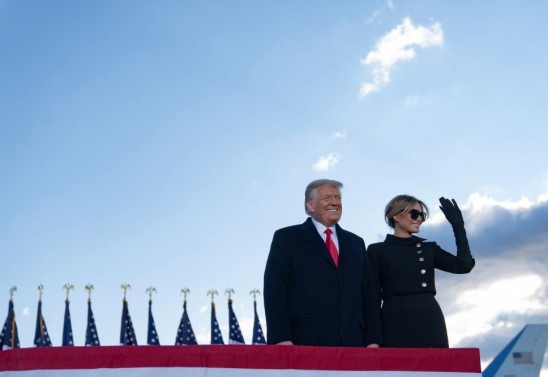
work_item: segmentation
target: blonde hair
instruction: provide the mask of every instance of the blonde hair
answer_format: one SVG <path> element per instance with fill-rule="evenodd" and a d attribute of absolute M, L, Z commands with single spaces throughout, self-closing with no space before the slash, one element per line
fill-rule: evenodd
<path fill-rule="evenodd" d="M 319 187 L 325 185 L 329 185 L 336 188 L 340 191 L 344 185 L 340 182 L 335 180 L 325 179 L 319 179 L 313 181 L 308 184 L 305 190 L 305 202 L 304 200 L 305 211 L 307 215 L 313 215 L 308 211 L 307 203 L 313 198 L 315 193 L 314 190 Z"/>
<path fill-rule="evenodd" d="M 414 205 L 418 203 L 422 207 L 422 211 L 426 214 L 425 220 L 429 214 L 429 210 L 426 204 L 422 201 L 410 195 L 398 195 L 389 201 L 385 208 L 385 221 L 391 228 L 395 228 L 395 222 L 393 217 L 400 213 L 408 212 Z"/>

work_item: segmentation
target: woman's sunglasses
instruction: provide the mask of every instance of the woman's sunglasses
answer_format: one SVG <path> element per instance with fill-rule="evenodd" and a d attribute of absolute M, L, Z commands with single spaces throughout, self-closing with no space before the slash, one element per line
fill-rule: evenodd
<path fill-rule="evenodd" d="M 410 214 L 411 219 L 416 220 L 420 217 L 423 222 L 426 220 L 426 213 L 424 212 L 422 212 L 416 209 L 412 209 L 407 212 Z"/>

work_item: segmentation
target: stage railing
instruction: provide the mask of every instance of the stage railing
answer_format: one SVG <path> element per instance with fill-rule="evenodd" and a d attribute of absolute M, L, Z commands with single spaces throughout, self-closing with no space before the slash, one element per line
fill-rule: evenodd
<path fill-rule="evenodd" d="M 151 377 L 272 377 L 293 376 L 298 377 L 327 376 L 381 376 L 385 377 L 436 376 L 480 377 L 481 373 L 479 350 L 474 348 L 466 349 L 387 349 L 286 346 L 218 345 L 196 346 L 121 346 L 29 348 L 0 351 L 0 377 L 124 377 L 128 376 Z"/>

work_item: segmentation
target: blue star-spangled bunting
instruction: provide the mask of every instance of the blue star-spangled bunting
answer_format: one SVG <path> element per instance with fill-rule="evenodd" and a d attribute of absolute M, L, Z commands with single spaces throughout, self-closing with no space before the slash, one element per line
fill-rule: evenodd
<path fill-rule="evenodd" d="M 120 344 L 123 345 L 137 345 L 137 341 L 131 318 L 129 313 L 128 304 L 127 300 L 123 299 L 123 308 L 121 321 Z"/>
<path fill-rule="evenodd" d="M 147 340 L 147 344 L 150 345 L 160 345 L 159 337 L 157 332 L 156 329 L 154 320 L 152 312 L 152 300 L 149 300 L 148 321 Z"/>
<path fill-rule="evenodd" d="M 9 349 L 20 348 L 20 344 L 19 340 L 17 327 L 14 310 L 13 300 L 11 298 L 9 302 L 8 314 L 0 335 L 0 350 L 7 350 Z"/>
<path fill-rule="evenodd" d="M 34 340 L 34 345 L 37 347 L 51 347 L 52 345 L 47 329 L 46 323 L 42 314 L 42 302 L 43 301 L 39 300 L 38 305 L 37 317 L 36 324 Z"/>
<path fill-rule="evenodd" d="M 253 345 L 257 345 L 266 344 L 266 342 L 259 319 L 257 312 L 257 305 L 255 300 L 254 302 L 254 315 L 253 334 L 252 343 Z"/>
<path fill-rule="evenodd" d="M 211 344 L 219 344 L 223 345 L 224 341 L 219 326 L 216 316 L 215 304 L 213 301 L 211 304 Z"/>
<path fill-rule="evenodd" d="M 63 329 L 62 346 L 74 346 L 72 329 L 70 313 L 69 306 L 69 301 L 67 298 L 65 301 L 65 309 L 64 318 Z"/>
<path fill-rule="evenodd" d="M 91 298 L 88 301 L 87 322 L 86 333 L 85 346 L 100 346 L 100 342 L 99 338 L 91 305 Z"/>
<path fill-rule="evenodd" d="M 186 299 L 183 304 L 183 313 L 180 322 L 176 339 L 175 345 L 196 345 L 197 343 L 195 336 L 189 317 L 187 313 L 187 304 Z"/>
<path fill-rule="evenodd" d="M 235 314 L 233 310 L 232 299 L 228 299 L 229 323 L 229 344 L 245 344 L 238 321 Z"/>

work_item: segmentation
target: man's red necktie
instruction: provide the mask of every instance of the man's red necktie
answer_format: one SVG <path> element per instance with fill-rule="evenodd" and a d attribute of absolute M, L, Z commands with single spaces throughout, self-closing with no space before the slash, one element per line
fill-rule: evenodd
<path fill-rule="evenodd" d="M 332 231 L 333 230 L 327 229 L 323 232 L 326 234 L 326 245 L 331 255 L 336 266 L 338 266 L 338 262 L 339 256 L 336 246 L 331 237 Z"/>

